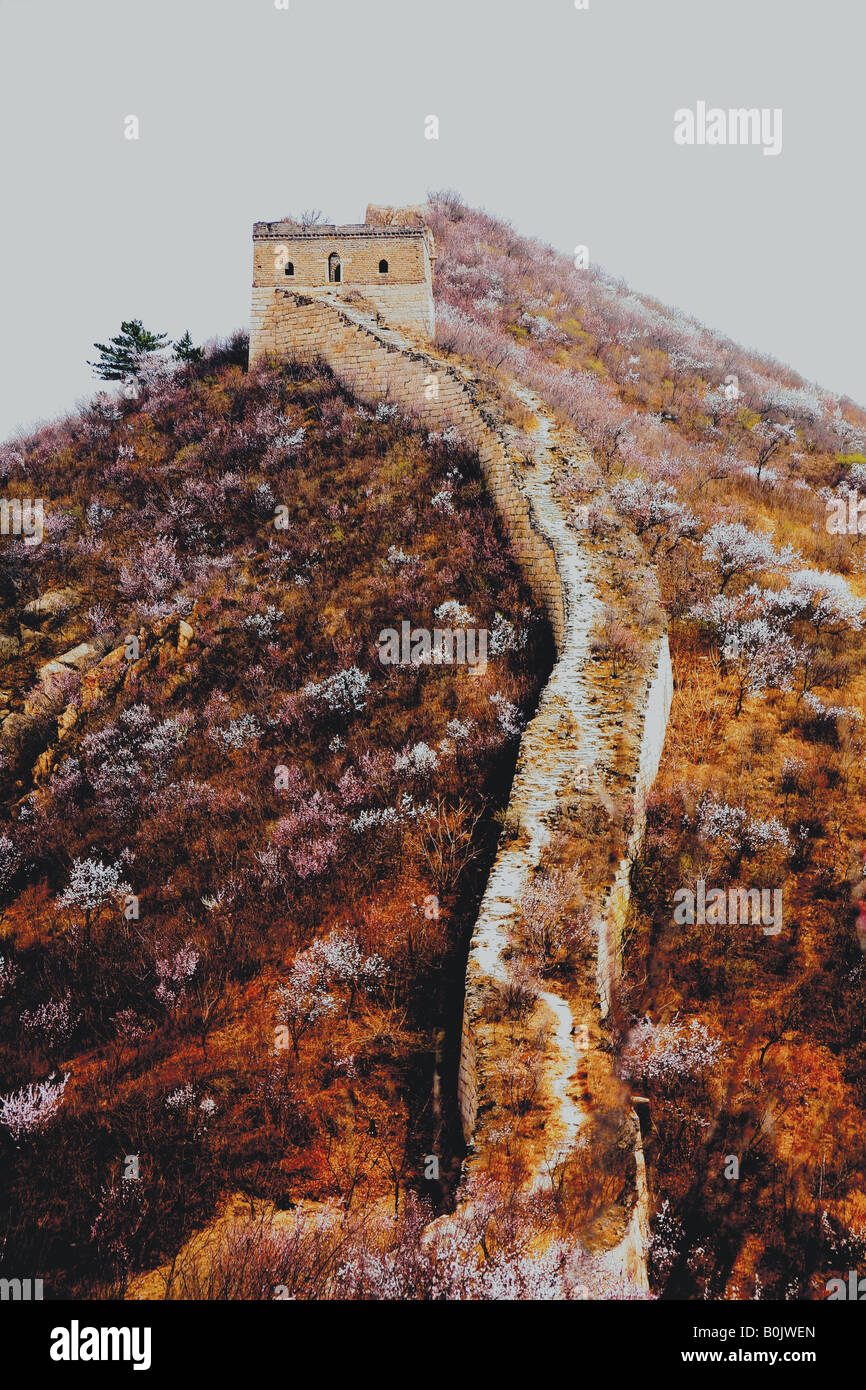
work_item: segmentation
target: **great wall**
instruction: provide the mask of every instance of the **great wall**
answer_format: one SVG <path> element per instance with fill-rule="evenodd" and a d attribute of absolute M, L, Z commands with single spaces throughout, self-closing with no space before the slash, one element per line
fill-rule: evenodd
<path fill-rule="evenodd" d="M 624 826 L 615 857 L 589 896 L 597 950 L 578 1008 L 557 985 L 541 992 L 536 1008 L 545 1020 L 542 1140 L 528 1155 L 532 1188 L 552 1182 L 557 1165 L 566 1161 L 593 1108 L 593 1094 L 618 1094 L 605 1029 L 618 971 L 623 927 L 629 913 L 631 864 L 643 837 L 645 800 L 658 770 L 672 695 L 672 673 L 666 632 L 660 612 L 644 636 L 643 663 L 625 698 L 592 657 L 589 638 L 618 568 L 626 564 L 651 600 L 658 591 L 638 541 L 611 519 L 612 540 L 593 545 L 576 527 L 556 488 L 564 473 L 588 458 L 585 445 L 525 388 L 512 383 L 512 399 L 530 415 L 531 458 L 490 383 L 482 383 L 472 369 L 431 351 L 421 331 L 386 326 L 377 305 L 359 291 L 323 286 L 313 295 L 275 283 L 254 288 L 249 361 L 266 354 L 322 361 L 362 401 L 391 403 L 431 428 L 455 427 L 476 450 L 487 486 L 534 594 L 548 613 L 556 644 L 556 662 L 533 718 L 523 733 L 504 828 L 469 947 L 457 1094 L 467 1152 L 466 1175 L 484 1165 L 505 1116 L 501 1064 L 509 1046 L 501 1014 L 501 994 L 520 916 L 521 899 L 554 836 L 594 809 L 609 826 Z M 638 1293 L 648 1290 L 649 1199 L 638 1118 L 626 1094 L 617 1144 L 633 1155 L 628 1194 L 595 1243 L 606 1270 Z"/>

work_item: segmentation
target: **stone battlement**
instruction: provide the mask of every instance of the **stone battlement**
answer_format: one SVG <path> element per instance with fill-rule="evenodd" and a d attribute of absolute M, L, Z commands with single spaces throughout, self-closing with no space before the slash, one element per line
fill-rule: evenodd
<path fill-rule="evenodd" d="M 273 348 L 271 325 L 282 306 L 278 292 L 288 290 L 313 298 L 325 295 L 364 300 L 385 324 L 429 341 L 435 332 L 432 282 L 435 248 L 432 232 L 424 225 L 422 210 L 415 208 L 403 210 L 370 206 L 364 224 L 329 224 L 303 225 L 287 219 L 253 224 L 253 280 L 250 355 Z"/>

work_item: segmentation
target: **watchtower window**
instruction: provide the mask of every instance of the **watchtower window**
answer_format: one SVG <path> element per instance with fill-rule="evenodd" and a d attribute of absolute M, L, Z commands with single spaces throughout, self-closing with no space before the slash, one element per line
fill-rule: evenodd
<path fill-rule="evenodd" d="M 330 254 L 328 260 L 329 282 L 334 283 L 341 283 L 341 265 L 339 256 L 336 252 Z"/>
<path fill-rule="evenodd" d="M 387 274 L 389 269 L 388 263 L 387 259 L 381 259 L 379 263 L 379 274 Z"/>
<path fill-rule="evenodd" d="M 289 261 L 285 263 L 284 271 L 287 276 L 294 276 L 294 267 L 293 262 Z"/>

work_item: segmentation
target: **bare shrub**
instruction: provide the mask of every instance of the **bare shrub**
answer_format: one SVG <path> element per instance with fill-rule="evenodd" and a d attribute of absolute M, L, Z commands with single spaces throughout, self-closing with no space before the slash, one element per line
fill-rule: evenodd
<path fill-rule="evenodd" d="M 582 901 L 583 882 L 579 863 L 567 870 L 557 870 L 537 875 L 522 897 L 519 929 L 529 955 L 540 974 L 549 973 L 567 962 L 570 956 L 588 941 L 590 917 L 588 908 Z"/>
<path fill-rule="evenodd" d="M 502 990 L 503 999 L 506 1016 L 522 1022 L 532 1013 L 538 998 L 538 989 L 532 973 L 523 961 L 509 962 L 507 981 Z"/>
<path fill-rule="evenodd" d="M 611 676 L 615 679 L 623 670 L 638 664 L 641 654 L 641 646 L 639 641 L 629 629 L 622 624 L 613 610 L 608 608 L 605 612 L 600 625 L 591 638 L 591 649 L 600 659 L 610 662 Z"/>
<path fill-rule="evenodd" d="M 517 1115 L 525 1115 L 531 1110 L 540 1089 L 543 1073 L 542 1058 L 529 1052 L 524 1052 L 497 1063 L 496 1070 L 505 1095 L 506 1105 Z"/>

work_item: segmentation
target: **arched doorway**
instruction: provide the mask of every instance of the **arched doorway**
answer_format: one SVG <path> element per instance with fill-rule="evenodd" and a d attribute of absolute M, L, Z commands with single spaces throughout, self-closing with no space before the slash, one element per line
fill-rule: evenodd
<path fill-rule="evenodd" d="M 329 255 L 328 262 L 328 278 L 330 283 L 341 283 L 341 264 L 339 254 L 334 252 Z"/>

